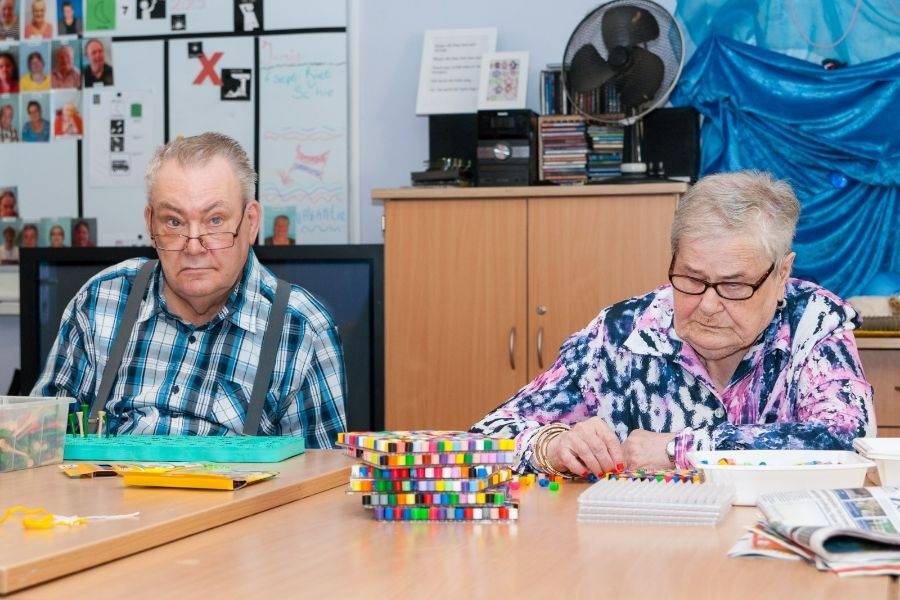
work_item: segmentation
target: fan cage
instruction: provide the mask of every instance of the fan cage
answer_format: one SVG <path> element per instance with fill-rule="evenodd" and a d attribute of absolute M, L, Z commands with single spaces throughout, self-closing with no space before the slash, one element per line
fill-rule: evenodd
<path fill-rule="evenodd" d="M 569 102 L 575 111 L 589 121 L 626 126 L 634 123 L 643 116 L 666 102 L 680 76 L 684 61 L 684 35 L 678 22 L 671 13 L 652 0 L 613 0 L 594 9 L 576 26 L 566 46 L 562 64 L 561 80 L 565 101 Z M 657 21 L 660 32 L 658 38 L 639 45 L 660 57 L 666 66 L 660 87 L 652 99 L 633 108 L 630 115 L 621 110 L 614 110 L 618 94 L 613 81 L 603 84 L 599 90 L 591 93 L 571 93 L 565 75 L 570 66 L 575 52 L 585 44 L 592 44 L 605 61 L 609 59 L 609 51 L 602 40 L 601 26 L 603 15 L 613 7 L 630 6 L 647 10 Z M 677 67 L 673 69 L 670 65 L 677 62 Z"/>

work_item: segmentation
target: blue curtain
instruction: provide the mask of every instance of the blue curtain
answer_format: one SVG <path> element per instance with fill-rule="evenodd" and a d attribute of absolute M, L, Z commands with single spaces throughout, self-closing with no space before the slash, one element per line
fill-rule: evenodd
<path fill-rule="evenodd" d="M 678 0 L 674 15 L 685 30 L 687 50 L 689 54 L 711 35 L 719 35 L 816 63 L 825 58 L 832 58 L 851 64 L 857 64 L 878 59 L 900 51 L 900 1 L 891 0 Z"/>
<path fill-rule="evenodd" d="M 863 64 L 828 71 L 814 64 L 717 35 L 704 41 L 685 67 L 671 101 L 674 106 L 693 105 L 704 117 L 701 138 L 701 174 L 746 169 L 766 170 L 794 185 L 802 207 L 795 244 L 797 276 L 813 280 L 843 296 L 867 293 L 891 293 L 900 278 L 900 53 Z"/>

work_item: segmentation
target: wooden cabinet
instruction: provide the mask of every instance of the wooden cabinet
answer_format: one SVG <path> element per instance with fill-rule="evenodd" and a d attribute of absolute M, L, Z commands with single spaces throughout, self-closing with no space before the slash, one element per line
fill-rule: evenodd
<path fill-rule="evenodd" d="M 373 197 L 385 201 L 385 426 L 389 429 L 465 429 L 554 362 L 562 340 L 588 323 L 605 306 L 664 284 L 669 260 L 669 232 L 676 202 L 687 186 L 678 182 L 656 184 L 568 187 L 398 189 L 373 191 Z"/>
<path fill-rule="evenodd" d="M 858 337 L 857 342 L 861 359 L 866 377 L 873 387 L 878 436 L 900 437 L 900 338 L 866 338 Z"/>

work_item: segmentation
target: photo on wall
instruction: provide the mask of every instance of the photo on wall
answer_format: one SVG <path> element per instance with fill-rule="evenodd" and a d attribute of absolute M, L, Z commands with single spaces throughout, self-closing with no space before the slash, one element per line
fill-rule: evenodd
<path fill-rule="evenodd" d="M 54 35 L 56 15 L 56 5 L 54 0 L 25 0 L 25 5 L 22 14 L 22 20 L 23 24 L 22 37 L 23 40 L 34 39 L 42 39 L 47 40 L 51 39 Z"/>
<path fill-rule="evenodd" d="M 53 123 L 54 137 L 58 139 L 73 138 L 78 139 L 82 137 L 84 130 L 81 107 L 81 93 L 75 90 L 56 91 L 52 96 Z"/>
<path fill-rule="evenodd" d="M 19 248 L 17 244 L 17 240 L 22 223 L 17 219 L 11 219 L 5 218 L 0 220 L 0 233 L 2 233 L 2 245 L 0 245 L 0 264 L 19 264 Z"/>
<path fill-rule="evenodd" d="M 18 200 L 19 196 L 17 186 L 8 186 L 4 187 L 0 187 L 0 218 L 19 218 Z"/>
<path fill-rule="evenodd" d="M 82 56 L 83 56 L 83 84 L 85 88 L 100 86 L 112 86 L 114 82 L 112 64 L 113 60 L 111 39 L 107 38 L 91 38 L 84 41 Z"/>
<path fill-rule="evenodd" d="M 20 92 L 46 92 L 50 90 L 51 86 L 50 68 L 51 64 L 51 42 L 24 42 L 19 45 L 19 63 L 21 67 L 20 80 Z"/>
<path fill-rule="evenodd" d="M 18 236 L 18 246 L 21 248 L 34 248 L 38 247 L 39 243 L 40 227 L 39 222 L 35 221 L 32 221 L 23 223 Z"/>
<path fill-rule="evenodd" d="M 72 220 L 71 233 L 71 247 L 96 247 L 97 243 L 97 220 L 94 218 L 81 218 Z"/>
<path fill-rule="evenodd" d="M 79 35 L 82 33 L 83 21 L 82 0 L 57 0 L 57 32 L 58 36 Z"/>
<path fill-rule="evenodd" d="M 20 138 L 22 142 L 48 142 L 50 138 L 50 131 L 51 127 L 48 117 L 50 113 L 50 93 L 41 94 L 20 94 L 20 112 L 22 116 Z"/>
<path fill-rule="evenodd" d="M 11 143 L 20 141 L 20 125 L 18 105 L 18 94 L 0 97 L 0 143 Z"/>
<path fill-rule="evenodd" d="M 70 234 L 72 223 L 72 219 L 67 217 L 60 217 L 56 218 L 42 218 L 40 221 L 39 230 L 40 234 L 39 238 L 40 242 L 39 245 L 43 247 L 51 247 L 55 248 L 71 246 Z"/>
<path fill-rule="evenodd" d="M 293 205 L 263 205 L 263 226 L 261 230 L 260 237 L 264 245 L 277 246 L 295 245 L 297 241 L 297 207 Z"/>
<path fill-rule="evenodd" d="M 0 46 L 0 97 L 19 92 L 19 67 L 18 48 L 14 45 L 5 44 Z"/>
<path fill-rule="evenodd" d="M 52 45 L 52 55 L 51 86 L 54 90 L 59 89 L 81 89 L 81 72 L 79 68 L 81 61 L 81 44 L 79 40 L 53 40 Z"/>
<path fill-rule="evenodd" d="M 0 41 L 15 41 L 19 39 L 21 31 L 20 16 L 20 0 L 0 0 Z"/>

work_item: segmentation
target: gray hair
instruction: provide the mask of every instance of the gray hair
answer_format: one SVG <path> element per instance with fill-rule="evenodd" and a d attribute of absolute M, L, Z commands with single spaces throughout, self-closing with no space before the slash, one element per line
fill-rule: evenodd
<path fill-rule="evenodd" d="M 145 176 L 148 204 L 160 170 L 166 161 L 172 160 L 182 167 L 193 167 L 206 165 L 217 156 L 225 159 L 231 166 L 241 188 L 244 206 L 255 198 L 256 173 L 246 153 L 237 141 L 223 134 L 214 132 L 207 132 L 196 136 L 188 137 L 181 136 L 158 148 L 148 166 Z"/>
<path fill-rule="evenodd" d="M 779 264 L 790 251 L 800 210 L 800 206 L 790 185 L 786 181 L 778 180 L 768 173 L 753 171 L 740 171 L 706 176 L 693 185 L 680 200 L 676 209 L 671 232 L 671 247 L 673 257 L 677 254 L 681 242 L 686 239 L 706 238 L 742 234 L 757 238 L 760 248 L 770 260 Z"/>

